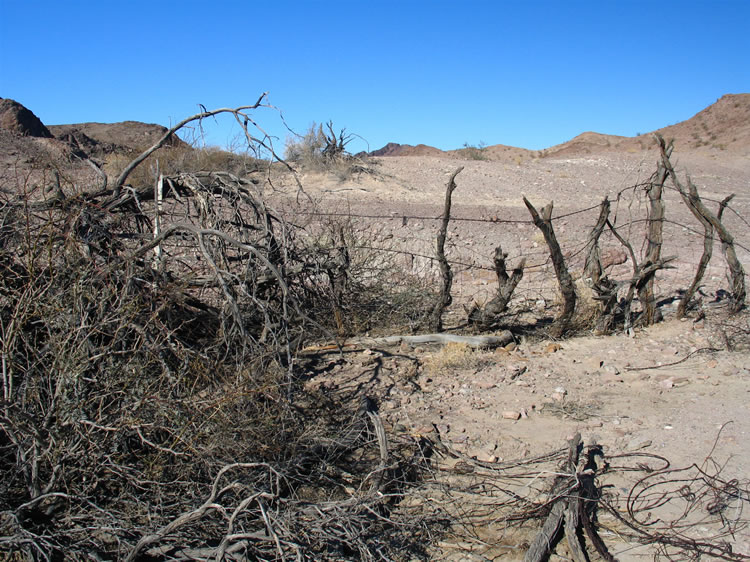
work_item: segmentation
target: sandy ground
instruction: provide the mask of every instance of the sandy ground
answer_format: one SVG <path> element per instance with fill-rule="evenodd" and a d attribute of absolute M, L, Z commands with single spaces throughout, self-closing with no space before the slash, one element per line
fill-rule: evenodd
<path fill-rule="evenodd" d="M 308 383 L 312 389 L 376 396 L 388 427 L 409 436 L 437 438 L 468 458 L 493 463 L 532 457 L 563 446 L 572 433 L 581 432 L 584 444 L 600 443 L 608 456 L 632 452 L 667 458 L 673 467 L 720 467 L 721 478 L 750 479 L 750 353 L 750 324 L 746 313 L 730 318 L 716 292 L 727 288 L 725 263 L 718 244 L 704 282 L 701 308 L 682 321 L 674 318 L 675 302 L 663 308 L 665 322 L 633 333 L 597 337 L 590 334 L 558 342 L 525 336 L 509 350 L 481 351 L 451 359 L 451 350 L 430 346 L 356 350 L 331 364 Z M 640 190 L 626 189 L 647 180 L 655 167 L 656 154 L 643 152 L 508 163 L 416 157 L 380 158 L 371 163 L 375 173 L 343 181 L 330 176 L 310 175 L 301 180 L 322 211 L 364 216 L 351 219 L 357 224 L 383 229 L 385 240 L 413 256 L 404 262 L 416 272 L 430 274 L 432 249 L 447 178 L 460 165 L 464 165 L 454 196 L 453 217 L 491 220 L 451 222 L 449 258 L 466 265 L 457 265 L 456 304 L 447 323 L 460 324 L 463 304 L 490 299 L 493 281 L 490 258 L 498 242 L 510 255 L 510 266 L 523 255 L 532 264 L 517 292 L 516 302 L 531 302 L 548 311 L 555 300 L 554 277 L 541 239 L 520 199 L 525 195 L 539 208 L 553 199 L 555 203 L 555 227 L 574 274 L 582 269 L 585 239 L 597 216 L 596 207 L 605 195 L 610 198 L 616 225 L 641 255 L 645 205 Z M 725 222 L 737 239 L 739 260 L 750 265 L 750 166 L 745 158 L 719 160 L 693 153 L 676 157 L 678 170 L 688 171 L 710 207 L 730 193 L 737 194 Z M 659 273 L 656 292 L 667 301 L 688 285 L 702 251 L 702 230 L 672 189 L 665 194 L 667 210 L 663 255 L 678 255 L 674 269 Z M 522 557 L 525 538 L 488 523 L 471 536 L 443 541 L 434 558 L 457 560 L 513 559 Z M 620 561 L 653 559 L 657 546 L 643 546 L 613 530 L 604 534 L 610 550 Z M 746 529 L 729 539 L 736 551 L 750 557 L 750 532 Z M 622 475 L 601 478 L 624 496 L 635 482 Z M 629 261 L 609 271 L 614 278 L 627 277 L 632 266 Z M 611 237 L 603 239 L 603 246 L 617 252 L 618 243 Z M 712 526 L 705 520 L 697 533 L 711 534 Z M 564 547 L 558 547 L 556 557 L 566 559 Z"/>

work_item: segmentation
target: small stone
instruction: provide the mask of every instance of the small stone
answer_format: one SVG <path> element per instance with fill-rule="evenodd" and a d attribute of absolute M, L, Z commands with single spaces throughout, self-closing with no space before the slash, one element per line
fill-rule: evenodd
<path fill-rule="evenodd" d="M 502 411 L 502 416 L 504 419 L 517 420 L 521 418 L 521 413 L 516 411 Z"/>
<path fill-rule="evenodd" d="M 372 349 L 367 348 L 362 351 L 362 355 L 369 356 L 369 355 L 373 355 L 374 353 Z"/>
<path fill-rule="evenodd" d="M 450 432 L 450 426 L 447 424 L 438 424 L 435 426 L 439 434 L 446 434 Z"/>
<path fill-rule="evenodd" d="M 520 413 L 521 418 L 523 419 L 527 419 L 528 417 L 528 412 L 526 408 L 521 408 Z"/>
<path fill-rule="evenodd" d="M 435 433 L 436 429 L 434 425 L 430 424 L 429 425 L 425 424 L 415 429 L 414 433 L 418 435 L 427 435 L 431 433 Z"/>
<path fill-rule="evenodd" d="M 567 390 L 564 387 L 560 386 L 558 387 L 556 387 L 554 391 L 555 393 L 562 394 L 563 396 L 567 394 Z"/>
<path fill-rule="evenodd" d="M 714 359 L 707 361 L 706 366 L 707 368 L 712 369 L 716 368 L 718 365 L 718 361 Z"/>
<path fill-rule="evenodd" d="M 659 387 L 665 389 L 669 389 L 673 388 L 674 384 L 674 383 L 673 379 L 669 378 L 664 380 L 663 380 L 658 383 Z"/>
<path fill-rule="evenodd" d="M 544 350 L 548 353 L 554 353 L 558 351 L 563 349 L 561 345 L 558 343 L 554 342 L 545 346 Z"/>
<path fill-rule="evenodd" d="M 517 344 L 515 342 L 511 342 L 502 348 L 503 349 L 509 352 L 513 351 L 517 348 Z"/>
<path fill-rule="evenodd" d="M 561 402 L 565 399 L 565 395 L 561 393 L 555 392 L 554 391 L 551 396 L 553 400 L 557 402 Z"/>
<path fill-rule="evenodd" d="M 497 462 L 498 457 L 496 455 L 489 453 L 483 452 L 481 452 L 476 455 L 476 459 L 481 462 L 487 462 L 492 463 Z"/>

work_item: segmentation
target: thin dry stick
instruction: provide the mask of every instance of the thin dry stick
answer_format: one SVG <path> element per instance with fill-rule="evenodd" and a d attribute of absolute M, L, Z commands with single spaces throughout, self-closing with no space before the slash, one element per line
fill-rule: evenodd
<path fill-rule="evenodd" d="M 222 108 L 210 111 L 204 111 L 184 119 L 164 133 L 160 139 L 128 164 L 115 181 L 113 185 L 113 199 L 117 199 L 120 195 L 120 191 L 124 183 L 130 174 L 134 169 L 154 152 L 162 147 L 176 132 L 189 123 L 196 120 L 200 120 L 223 113 L 231 113 L 236 115 L 240 112 L 248 110 L 256 109 L 261 106 L 268 93 L 264 92 L 254 104 L 235 108 Z"/>
<path fill-rule="evenodd" d="M 201 518 L 209 511 L 221 508 L 215 502 L 220 495 L 229 490 L 239 488 L 240 484 L 232 483 L 220 489 L 219 483 L 223 475 L 230 470 L 237 468 L 249 469 L 254 468 L 265 468 L 272 471 L 270 466 L 265 463 L 233 463 L 222 468 L 214 479 L 209 497 L 200 507 L 188 513 L 184 513 L 155 533 L 141 538 L 125 559 L 125 562 L 129 562 L 135 559 L 144 548 L 161 540 L 180 527 Z M 273 495 L 263 492 L 258 492 L 252 496 L 256 498 L 263 497 L 273 500 Z"/>

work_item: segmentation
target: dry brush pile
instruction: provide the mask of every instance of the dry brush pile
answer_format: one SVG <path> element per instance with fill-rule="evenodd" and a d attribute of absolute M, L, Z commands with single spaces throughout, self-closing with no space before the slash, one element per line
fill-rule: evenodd
<path fill-rule="evenodd" d="M 399 296 L 351 266 L 359 257 L 347 251 L 347 231 L 342 225 L 329 238 L 288 222 L 266 206 L 261 187 L 272 165 L 242 178 L 220 170 L 160 175 L 154 185 L 126 184 L 130 172 L 163 144 L 167 136 L 134 160 L 113 183 L 102 173 L 100 186 L 68 185 L 55 170 L 48 172 L 49 184 L 33 191 L 5 185 L 0 217 L 0 325 L 3 393 L 0 408 L 0 551 L 14 557 L 34 559 L 253 558 L 373 558 L 420 551 L 426 521 L 398 518 L 398 499 L 417 478 L 424 456 L 414 443 L 388 443 L 374 403 L 340 404 L 333 397 L 305 396 L 295 355 L 305 341 L 344 328 L 344 317 L 376 315 L 386 300 Z M 237 117 L 250 145 L 273 156 L 273 148 L 263 135 L 253 136 L 248 126 L 255 106 L 201 113 L 175 127 L 225 111 Z M 413 290 L 407 300 L 426 297 Z"/>

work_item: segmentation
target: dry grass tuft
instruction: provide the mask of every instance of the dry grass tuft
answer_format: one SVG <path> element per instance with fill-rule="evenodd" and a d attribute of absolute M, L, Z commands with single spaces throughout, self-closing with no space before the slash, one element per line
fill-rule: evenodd
<path fill-rule="evenodd" d="M 427 370 L 434 373 L 445 370 L 452 369 L 462 369 L 467 370 L 480 368 L 490 363 L 494 354 L 481 350 L 477 350 L 464 343 L 447 343 L 438 351 L 426 357 L 424 364 Z"/>

